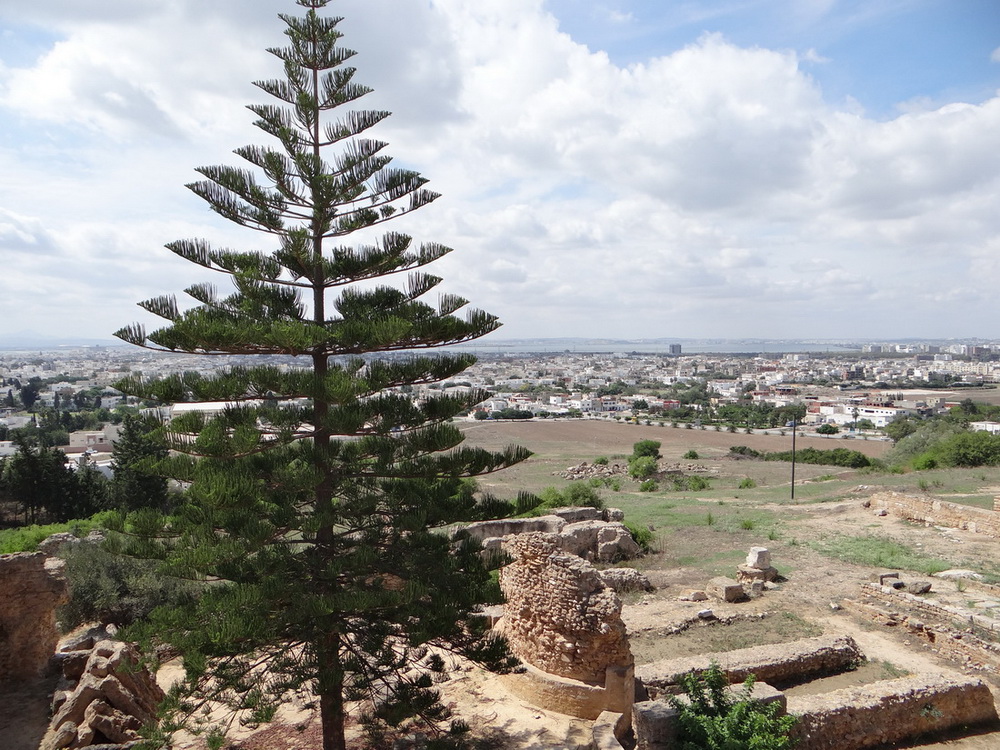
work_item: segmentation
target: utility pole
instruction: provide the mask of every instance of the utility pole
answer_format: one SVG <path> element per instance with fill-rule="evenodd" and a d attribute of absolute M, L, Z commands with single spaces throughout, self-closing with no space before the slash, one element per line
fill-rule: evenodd
<path fill-rule="evenodd" d="M 796 435 L 797 419 L 793 416 L 792 423 L 792 446 L 791 469 L 791 500 L 795 500 L 795 467 Z"/>

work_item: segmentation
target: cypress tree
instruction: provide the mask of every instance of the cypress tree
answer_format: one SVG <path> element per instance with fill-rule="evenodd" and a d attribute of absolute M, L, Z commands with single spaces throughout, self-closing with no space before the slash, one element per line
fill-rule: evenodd
<path fill-rule="evenodd" d="M 163 559 L 165 573 L 206 582 L 203 595 L 189 606 L 157 611 L 145 634 L 169 642 L 184 654 L 187 678 L 167 702 L 178 722 L 208 699 L 224 702 L 250 722 L 267 721 L 287 691 L 308 686 L 319 699 L 324 750 L 343 748 L 347 701 L 362 701 L 370 727 L 398 726 L 413 717 L 434 722 L 447 717 L 426 671 L 409 669 L 425 645 L 442 644 L 501 671 L 516 665 L 504 642 L 491 637 L 473 613 L 480 604 L 499 601 L 500 593 L 473 541 L 452 542 L 441 530 L 452 523 L 512 513 L 512 505 L 476 493 L 469 478 L 508 467 L 529 455 L 522 447 L 495 452 L 461 446 L 462 435 L 450 419 L 485 398 L 484 392 L 455 397 L 436 390 L 415 400 L 409 391 L 454 377 L 475 362 L 470 355 L 426 351 L 480 337 L 499 327 L 496 317 L 474 309 L 457 316 L 467 300 L 441 293 L 434 305 L 422 300 L 441 280 L 421 270 L 451 249 L 379 227 L 430 203 L 437 197 L 415 171 L 392 167 L 381 141 L 361 136 L 390 113 L 354 108 L 369 89 L 355 82 L 337 18 L 320 13 L 329 0 L 296 0 L 304 16 L 283 15 L 287 45 L 268 50 L 283 63 L 284 78 L 255 83 L 272 101 L 249 107 L 273 145 L 237 148 L 249 168 L 214 166 L 197 169 L 204 178 L 188 186 L 218 214 L 269 239 L 272 251 L 222 250 L 199 238 L 176 241 L 167 248 L 186 260 L 229 278 L 234 289 L 225 295 L 206 282 L 184 290 L 197 304 L 184 310 L 171 295 L 139 303 L 167 323 L 151 333 L 137 323 L 115 334 L 130 344 L 162 351 L 243 357 L 209 376 L 189 372 L 155 380 L 131 375 L 117 385 L 123 392 L 159 402 L 215 402 L 212 409 L 180 414 L 160 430 L 170 453 L 155 469 L 187 486 L 181 506 L 169 517 L 145 508 L 118 520 L 122 552 Z M 358 232 L 371 239 L 347 244 L 345 238 Z M 422 663 L 441 670 L 444 662 L 431 656 Z M 178 724 L 164 721 L 162 733 Z"/>

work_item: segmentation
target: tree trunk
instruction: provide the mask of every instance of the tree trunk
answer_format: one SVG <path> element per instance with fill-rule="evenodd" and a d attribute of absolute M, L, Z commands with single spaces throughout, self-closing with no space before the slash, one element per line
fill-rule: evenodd
<path fill-rule="evenodd" d="M 335 634 L 326 638 L 319 651 L 319 677 L 317 682 L 320 693 L 320 713 L 323 750 L 347 750 L 345 731 L 346 714 L 344 709 L 343 690 L 343 680 L 344 676 L 339 657 L 339 639 Z"/>

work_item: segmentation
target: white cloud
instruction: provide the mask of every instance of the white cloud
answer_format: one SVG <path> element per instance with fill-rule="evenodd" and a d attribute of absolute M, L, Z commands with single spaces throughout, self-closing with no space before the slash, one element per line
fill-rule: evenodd
<path fill-rule="evenodd" d="M 817 54 L 738 47 L 719 35 L 707 35 L 671 54 L 623 68 L 562 33 L 541 0 L 435 0 L 431 4 L 343 0 L 332 10 L 345 15 L 346 43 L 357 50 L 358 80 L 377 89 L 365 104 L 396 111 L 380 130 L 399 162 L 422 170 L 445 197 L 399 228 L 458 248 L 436 268 L 446 288 L 503 317 L 506 336 L 559 335 L 860 335 L 878 321 L 882 331 L 918 335 L 917 325 L 951 326 L 944 334 L 965 336 L 968 316 L 923 309 L 934 301 L 927 290 L 970 289 L 981 321 L 1000 315 L 995 295 L 1000 179 L 1000 99 L 941 107 L 915 103 L 893 120 L 875 121 L 851 104 L 832 104 L 800 65 L 824 61 Z M 231 148 L 260 140 L 243 105 L 264 98 L 248 81 L 277 74 L 263 47 L 281 42 L 270 4 L 184 0 L 125 4 L 116 12 L 82 13 L 78 4 L 61 0 L 58 11 L 17 8 L 17 21 L 42 25 L 57 17 L 60 39 L 31 68 L 0 67 L 0 123 L 19 140 L 0 146 L 0 252 L 19 259 L 0 283 L 8 315 L 23 305 L 54 326 L 78 325 L 74 310 L 92 298 L 87 326 L 110 332 L 135 316 L 134 302 L 204 278 L 160 248 L 167 241 L 192 235 L 245 247 L 266 247 L 265 240 L 222 222 L 182 188 L 197 165 L 232 161 Z M 810 7 L 814 19 L 830 10 L 824 0 Z"/>

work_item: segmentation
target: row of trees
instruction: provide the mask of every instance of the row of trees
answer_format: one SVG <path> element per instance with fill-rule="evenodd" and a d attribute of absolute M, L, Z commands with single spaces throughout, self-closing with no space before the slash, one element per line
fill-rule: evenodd
<path fill-rule="evenodd" d="M 69 465 L 65 453 L 57 448 L 41 444 L 22 434 L 14 435 L 15 453 L 0 460 L 0 519 L 10 523 L 19 517 L 23 523 L 61 522 L 87 517 L 103 510 L 121 509 L 126 511 L 147 507 L 169 509 L 170 499 L 165 478 L 150 475 L 142 470 L 149 462 L 166 456 L 166 447 L 153 436 L 147 424 L 137 417 L 129 417 L 124 421 L 114 448 L 112 464 L 113 478 L 109 480 L 93 465 L 85 462 L 76 466 Z M 3 519 L 4 508 L 8 517 Z"/>

